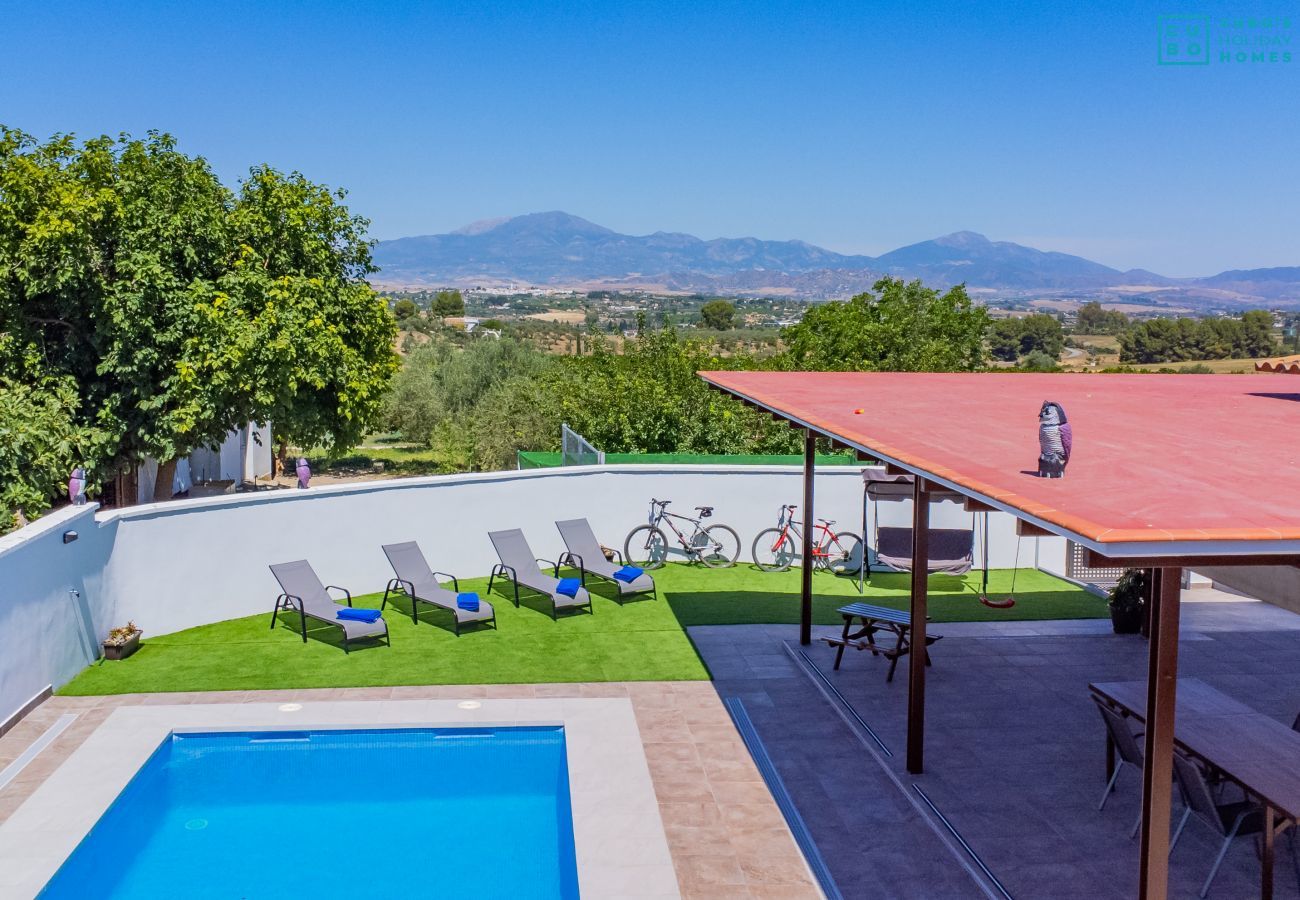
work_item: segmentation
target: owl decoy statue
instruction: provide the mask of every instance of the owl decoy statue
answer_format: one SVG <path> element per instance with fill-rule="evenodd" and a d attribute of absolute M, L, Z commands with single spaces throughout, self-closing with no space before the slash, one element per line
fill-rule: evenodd
<path fill-rule="evenodd" d="M 82 505 L 87 502 L 85 492 L 87 481 L 85 470 L 81 467 L 76 467 L 70 475 L 68 483 L 68 492 L 70 501 L 74 505 Z"/>
<path fill-rule="evenodd" d="M 1039 436 L 1040 454 L 1038 464 L 1038 476 L 1048 478 L 1062 478 L 1069 461 L 1072 447 L 1072 431 L 1063 408 L 1057 403 L 1052 401 L 1044 401 L 1039 412 Z"/>

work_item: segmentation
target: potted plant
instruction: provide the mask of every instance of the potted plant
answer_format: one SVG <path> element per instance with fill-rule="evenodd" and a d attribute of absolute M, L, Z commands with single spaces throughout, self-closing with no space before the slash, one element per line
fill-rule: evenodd
<path fill-rule="evenodd" d="M 1119 634 L 1132 634 L 1140 632 L 1145 620 L 1145 610 L 1150 583 L 1147 569 L 1126 569 L 1109 594 L 1109 607 L 1114 633 Z"/>
<path fill-rule="evenodd" d="M 138 649 L 142 632 L 133 622 L 128 622 L 127 625 L 112 629 L 102 645 L 105 659 L 110 660 L 120 660 L 129 656 Z"/>

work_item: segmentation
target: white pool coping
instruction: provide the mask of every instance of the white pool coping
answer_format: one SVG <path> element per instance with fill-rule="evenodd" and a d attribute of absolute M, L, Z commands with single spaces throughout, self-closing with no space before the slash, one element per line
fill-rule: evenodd
<path fill-rule="evenodd" d="M 0 827 L 0 897 L 34 898 L 162 741 L 173 731 L 193 731 L 468 726 L 561 725 L 565 731 L 579 890 L 584 898 L 627 897 L 680 898 L 670 851 L 631 702 L 625 698 L 559 698 L 555 699 L 393 700 L 118 707 Z"/>

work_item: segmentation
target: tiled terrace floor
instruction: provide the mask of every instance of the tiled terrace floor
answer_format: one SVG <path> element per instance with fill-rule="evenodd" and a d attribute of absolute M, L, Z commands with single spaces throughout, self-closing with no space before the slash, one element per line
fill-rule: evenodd
<path fill-rule="evenodd" d="M 36 788 L 117 706 L 190 703 L 287 702 L 445 698 L 627 697 L 633 705 L 683 898 L 814 898 L 820 895 L 779 811 L 722 704 L 708 682 L 637 682 L 551 685 L 446 686 L 272 691 L 181 693 L 92 697 L 55 697 L 41 705 L 0 740 L 0 770 L 11 762 L 63 714 L 76 713 L 77 719 L 0 793 L 0 822 L 7 818 Z"/>
<path fill-rule="evenodd" d="M 1087 694 L 1089 681 L 1145 678 L 1146 643 L 1139 637 L 1109 634 L 1109 623 L 1077 622 L 957 623 L 931 626 L 944 637 L 933 649 L 927 696 L 926 775 L 914 778 L 904 771 L 906 671 L 902 666 L 893 684 L 885 684 L 885 661 L 849 650 L 839 673 L 832 671 L 833 651 L 822 643 L 803 649 L 894 755 L 855 735 L 804 669 L 792 626 L 698 627 L 689 631 L 715 677 L 720 695 L 742 699 L 844 897 L 957 898 L 999 896 L 986 878 L 972 878 L 970 858 L 948 837 L 915 788 L 922 790 L 965 839 L 1011 896 L 1018 898 L 1128 898 L 1136 895 L 1137 845 L 1126 838 L 1139 806 L 1140 779 L 1126 773 L 1103 813 L 1095 809 L 1104 785 L 1102 723 Z M 1300 708 L 1300 617 L 1259 603 L 1185 603 L 1179 674 L 1194 676 L 1289 725 Z M 1170 897 L 1194 897 L 1219 847 L 1207 828 L 1191 822 L 1172 858 Z M 1259 865 L 1247 839 L 1231 849 L 1209 896 L 1223 898 L 1258 897 Z M 1289 839 L 1278 842 L 1276 897 L 1300 896 Z M 838 630 L 819 626 L 818 637 Z"/>

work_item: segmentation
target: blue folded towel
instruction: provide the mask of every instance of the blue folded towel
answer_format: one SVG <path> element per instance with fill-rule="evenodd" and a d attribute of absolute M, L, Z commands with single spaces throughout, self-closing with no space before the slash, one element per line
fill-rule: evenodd
<path fill-rule="evenodd" d="M 557 593 L 575 598 L 582 585 L 580 578 L 565 578 L 560 580 L 556 589 Z"/>
<path fill-rule="evenodd" d="M 626 583 L 631 583 L 644 574 L 644 569 L 630 565 L 626 565 L 615 572 L 613 577 L 619 581 Z"/>
<path fill-rule="evenodd" d="M 375 609 L 344 607 L 340 607 L 336 612 L 336 618 L 341 619 L 372 623 L 379 620 L 381 614 L 379 610 Z"/>
<path fill-rule="evenodd" d="M 457 593 L 457 607 L 466 611 L 475 612 L 479 611 L 480 605 L 480 599 L 478 594 L 474 592 Z"/>

